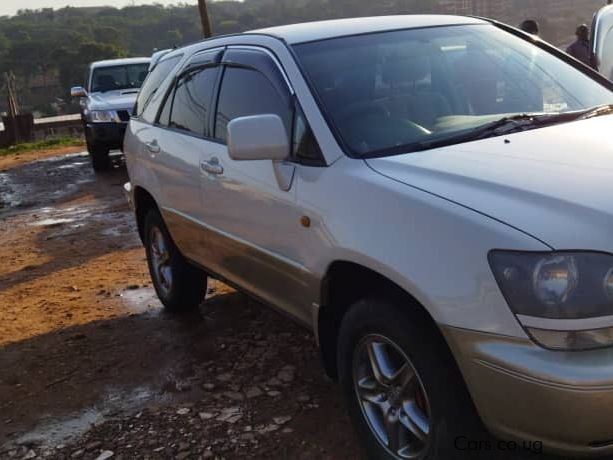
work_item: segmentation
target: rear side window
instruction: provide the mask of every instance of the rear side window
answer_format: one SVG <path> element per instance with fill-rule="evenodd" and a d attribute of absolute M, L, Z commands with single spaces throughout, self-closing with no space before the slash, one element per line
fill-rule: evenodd
<path fill-rule="evenodd" d="M 217 78 L 217 68 L 207 68 L 188 73 L 180 78 L 177 82 L 174 92 L 167 100 L 160 119 L 160 123 L 164 124 L 165 113 L 169 114 L 168 125 L 171 128 L 180 130 L 203 136 L 206 135 L 206 126 L 211 103 L 213 89 Z M 169 111 L 167 109 L 169 104 L 172 104 Z"/>
<path fill-rule="evenodd" d="M 135 114 L 140 117 L 151 100 L 156 93 L 159 87 L 178 63 L 181 58 L 181 54 L 162 61 L 161 61 L 148 76 L 142 86 L 137 99 L 135 109 Z M 145 120 L 151 122 L 154 120 Z"/>
<path fill-rule="evenodd" d="M 292 125 L 293 111 L 289 99 L 289 95 L 281 95 L 267 78 L 259 72 L 254 70 L 245 68 L 227 67 L 224 76 L 219 95 L 218 106 L 215 123 L 215 138 L 223 142 L 227 142 L 227 126 L 232 119 L 247 116 L 266 114 L 278 114 L 283 121 L 288 133 L 292 132 Z"/>

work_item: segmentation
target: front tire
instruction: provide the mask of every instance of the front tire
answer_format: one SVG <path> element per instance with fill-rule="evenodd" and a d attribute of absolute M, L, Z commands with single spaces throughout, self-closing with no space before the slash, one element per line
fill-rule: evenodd
<path fill-rule="evenodd" d="M 166 309 L 172 312 L 177 312 L 196 309 L 205 298 L 207 285 L 207 277 L 203 272 L 192 265 L 183 257 L 174 243 L 165 225 L 161 216 L 157 210 L 153 209 L 147 212 L 145 219 L 145 246 L 148 265 L 152 281 L 157 294 Z"/>
<path fill-rule="evenodd" d="M 92 165 L 94 172 L 99 173 L 103 173 L 109 171 L 111 168 L 110 150 L 106 147 L 95 144 L 88 144 L 88 150 L 90 154 Z"/>
<path fill-rule="evenodd" d="M 432 330 L 432 326 L 418 315 L 414 319 L 394 304 L 373 299 L 360 301 L 350 308 L 341 325 L 337 353 L 340 382 L 352 421 L 370 459 L 390 460 L 394 459 L 443 460 L 472 458 L 470 454 L 455 447 L 459 439 L 474 439 L 478 424 L 474 408 L 451 355 L 439 336 Z"/>

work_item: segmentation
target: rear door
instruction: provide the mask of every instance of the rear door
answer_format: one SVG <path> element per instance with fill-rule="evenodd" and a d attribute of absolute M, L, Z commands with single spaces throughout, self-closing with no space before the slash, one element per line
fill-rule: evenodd
<path fill-rule="evenodd" d="M 200 227 L 203 205 L 200 189 L 200 166 L 202 153 L 207 150 L 208 125 L 215 86 L 219 75 L 218 59 L 222 56 L 220 49 L 196 55 L 179 74 L 168 92 L 157 117 L 155 135 L 146 145 L 159 181 L 162 197 L 162 213 L 173 239 L 184 255 L 197 261 L 201 259 L 201 238 Z"/>
<path fill-rule="evenodd" d="M 592 28 L 592 47 L 598 71 L 607 78 L 613 79 L 613 5 L 609 5 L 602 8 L 594 17 Z"/>
<path fill-rule="evenodd" d="M 289 140 L 293 129 L 296 103 L 290 86 L 274 56 L 265 50 L 251 47 L 230 47 L 222 58 L 223 74 L 218 92 L 216 112 L 210 128 L 215 141 L 203 156 L 202 192 L 204 201 L 204 221 L 207 228 L 205 245 L 209 249 L 207 261 L 211 269 L 268 303 L 280 308 L 306 323 L 311 321 L 309 294 L 313 292 L 312 281 L 300 258 L 301 213 L 296 205 L 296 191 L 294 176 L 297 165 L 291 162 L 255 161 L 234 161 L 228 156 L 227 141 L 227 125 L 234 118 L 262 114 L 276 114 L 284 121 Z"/>

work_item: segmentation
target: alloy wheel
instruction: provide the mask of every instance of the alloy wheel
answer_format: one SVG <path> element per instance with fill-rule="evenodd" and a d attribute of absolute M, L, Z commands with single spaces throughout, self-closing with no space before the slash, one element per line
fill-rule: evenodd
<path fill-rule="evenodd" d="M 158 287 L 163 291 L 164 295 L 168 295 L 172 289 L 173 279 L 170 257 L 170 254 L 167 243 L 162 232 L 158 227 L 154 226 L 151 230 L 150 236 L 151 256 L 151 260 L 153 271 Z"/>
<path fill-rule="evenodd" d="M 420 459 L 426 454 L 430 445 L 431 425 L 431 413 L 428 398 L 420 378 L 411 361 L 397 344 L 386 337 L 372 334 L 363 338 L 355 349 L 353 363 L 353 377 L 356 395 L 363 414 L 371 430 L 379 442 L 395 459 Z"/>

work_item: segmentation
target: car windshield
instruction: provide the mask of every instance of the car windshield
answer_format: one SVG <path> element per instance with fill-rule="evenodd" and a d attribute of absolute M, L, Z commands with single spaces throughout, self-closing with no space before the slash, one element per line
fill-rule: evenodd
<path fill-rule="evenodd" d="M 95 68 L 92 75 L 91 86 L 91 92 L 104 92 L 116 90 L 136 89 L 140 88 L 148 73 L 149 63 L 135 64 L 117 66 L 101 67 Z"/>
<path fill-rule="evenodd" d="M 502 120 L 516 121 L 519 114 L 568 114 L 558 118 L 559 122 L 569 121 L 568 112 L 583 111 L 596 106 L 613 103 L 613 92 L 562 60 L 522 39 L 489 24 L 423 28 L 346 37 L 295 45 L 296 54 L 322 106 L 348 153 L 360 157 L 373 157 L 420 150 L 470 140 L 469 132 L 478 132 L 483 138 L 484 128 Z M 557 118 L 549 116 L 546 121 L 552 123 Z M 534 127 L 545 125 L 543 118 Z"/>

